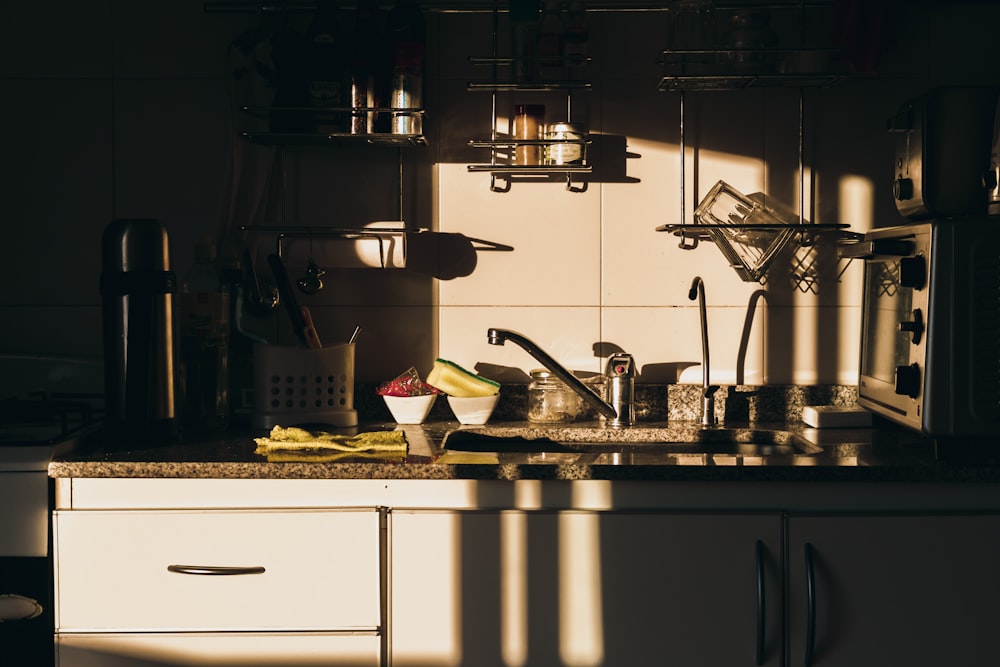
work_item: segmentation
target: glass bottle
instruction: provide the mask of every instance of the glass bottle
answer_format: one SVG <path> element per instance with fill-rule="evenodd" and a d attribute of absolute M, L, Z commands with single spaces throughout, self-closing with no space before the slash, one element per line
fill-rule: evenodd
<path fill-rule="evenodd" d="M 584 0 L 571 0 L 568 6 L 563 42 L 563 50 L 566 79 L 571 80 L 581 80 L 586 79 L 587 65 L 589 54 L 589 29 L 587 24 Z"/>
<path fill-rule="evenodd" d="M 180 331 L 181 426 L 184 431 L 192 433 L 223 430 L 227 427 L 229 418 L 228 369 L 230 333 L 229 322 L 229 293 L 223 277 L 216 265 L 216 247 L 210 239 L 202 239 L 195 248 L 195 264 L 184 278 L 179 289 Z"/>
<path fill-rule="evenodd" d="M 347 66 L 339 13 L 338 0 L 317 0 L 316 11 L 307 29 L 307 51 L 306 55 L 307 77 L 310 106 L 316 109 L 326 109 L 326 111 L 313 112 L 313 131 L 331 133 L 347 131 L 347 116 L 344 111 L 347 106 Z"/>
<path fill-rule="evenodd" d="M 425 20 L 419 6 L 415 0 L 398 0 L 387 16 L 387 35 L 390 45 L 392 68 L 390 97 L 391 117 L 391 130 L 392 134 L 413 135 L 422 134 L 423 79 L 426 44 Z"/>
<path fill-rule="evenodd" d="M 540 104 L 515 104 L 512 120 L 511 134 L 514 139 L 520 140 L 539 141 L 543 138 L 545 106 Z M 523 144 L 515 146 L 514 153 L 514 165 L 538 165 L 542 163 L 542 144 Z"/>
<path fill-rule="evenodd" d="M 537 52 L 538 75 L 541 81 L 559 81 L 564 77 L 563 56 L 563 39 L 564 27 L 560 10 L 555 0 L 546 0 L 542 7 L 541 19 L 539 23 L 537 38 Z"/>
<path fill-rule="evenodd" d="M 355 16 L 355 25 L 351 35 L 349 59 L 350 75 L 350 105 L 352 109 L 350 128 L 351 134 L 370 134 L 376 131 L 376 109 L 383 105 L 383 82 L 386 78 L 383 63 L 387 62 L 385 55 L 382 34 L 378 24 L 378 8 L 376 0 L 357 0 Z"/>
<path fill-rule="evenodd" d="M 537 77 L 536 49 L 540 16 L 540 0 L 510 0 L 509 9 L 509 15 L 511 36 L 512 76 L 513 81 L 519 83 L 534 82 Z"/>
<path fill-rule="evenodd" d="M 667 74 L 678 75 L 704 75 L 712 73 L 713 66 L 717 59 L 713 51 L 716 46 L 714 4 L 713 0 L 675 0 L 671 13 L 667 44 L 668 50 L 676 52 L 666 55 Z"/>

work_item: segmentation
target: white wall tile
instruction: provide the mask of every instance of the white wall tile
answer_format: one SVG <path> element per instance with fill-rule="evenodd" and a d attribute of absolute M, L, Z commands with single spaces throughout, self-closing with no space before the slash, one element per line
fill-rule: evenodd
<path fill-rule="evenodd" d="M 112 0 L 96 0 L 87 3 L 69 2 L 4 2 L 4 19 L 0 28 L 0 77 L 79 78 L 110 77 L 112 69 Z M 11 100 L 26 100 L 31 98 L 7 97 Z M 50 82 L 56 89 L 62 83 Z"/>
<path fill-rule="evenodd" d="M 640 375 L 639 381 L 651 383 L 701 383 L 702 358 L 700 314 L 696 302 L 688 301 L 685 307 L 638 308 L 613 308 L 604 310 L 603 331 L 605 339 L 633 355 Z M 748 309 L 709 307 L 707 313 L 710 359 L 710 379 L 713 384 L 760 383 L 763 378 L 763 313 L 761 308 Z M 755 307 L 760 301 L 754 300 Z"/>
<path fill-rule="evenodd" d="M 37 305 L 54 306 L 95 305 L 100 303 L 99 281 L 102 231 L 112 217 L 113 179 L 111 88 L 109 80 L 66 79 L 57 81 L 32 79 L 5 81 L 8 100 L 28 101 L 32 104 L 0 104 L 0 125 L 9 129 L 5 141 L 5 158 L 0 166 L 0 203 L 4 218 L 4 246 L 9 249 L 0 265 L 0 305 Z"/>
<path fill-rule="evenodd" d="M 594 187 L 583 193 L 568 192 L 562 183 L 514 183 L 509 193 L 498 193 L 488 190 L 489 175 L 468 172 L 463 165 L 440 165 L 440 231 L 461 233 L 467 236 L 513 247 L 509 252 L 478 252 L 476 269 L 470 276 L 439 283 L 441 305 L 486 305 L 598 306 L 600 302 L 600 272 L 595 269 L 600 263 L 600 190 Z"/>
<path fill-rule="evenodd" d="M 542 366 L 516 344 L 508 343 L 502 346 L 490 345 L 487 341 L 487 332 L 490 327 L 514 330 L 528 338 L 566 368 L 587 373 L 603 372 L 603 359 L 595 354 L 595 344 L 601 342 L 600 308 L 558 307 L 549 308 L 529 307 L 515 307 L 469 308 L 442 305 L 439 310 L 440 334 L 439 355 L 465 367 L 502 382 L 526 381 L 530 370 Z"/>
<path fill-rule="evenodd" d="M 827 383 L 856 384 L 858 379 L 861 311 L 860 307 L 813 308 L 800 306 L 793 308 L 770 306 L 766 321 L 765 382 L 769 384 L 820 384 Z"/>
<path fill-rule="evenodd" d="M 424 376 L 429 369 L 429 360 L 433 360 L 437 346 L 437 326 L 433 308 L 426 306 L 403 306 L 381 307 L 347 306 L 333 308 L 320 306 L 310 309 L 324 344 L 347 341 L 356 326 L 362 326 L 356 344 L 355 378 L 357 382 L 376 383 L 393 378 L 413 366 Z M 292 341 L 286 334 L 284 340 Z"/>
<path fill-rule="evenodd" d="M 264 19 L 253 14 L 205 12 L 205 3 L 200 0 L 144 0 L 138 3 L 127 0 L 115 0 L 113 12 L 115 47 L 115 74 L 124 77 L 158 78 L 171 77 L 199 78 L 208 77 L 226 80 L 230 74 L 230 43 L 245 29 L 254 24 L 266 25 Z"/>

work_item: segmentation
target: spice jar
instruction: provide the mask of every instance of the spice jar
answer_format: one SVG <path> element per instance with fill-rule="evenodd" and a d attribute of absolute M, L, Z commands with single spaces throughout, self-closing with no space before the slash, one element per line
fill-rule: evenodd
<path fill-rule="evenodd" d="M 547 141 L 554 142 L 545 144 L 545 165 L 586 165 L 585 148 L 587 137 L 587 130 L 584 125 L 566 122 L 560 122 L 546 125 L 543 137 Z"/>
<path fill-rule="evenodd" d="M 540 104 L 517 104 L 514 109 L 511 132 L 512 137 L 517 140 L 541 141 L 543 135 L 545 107 Z M 542 154 L 540 144 L 517 144 L 514 150 L 514 165 L 540 165 Z"/>
<path fill-rule="evenodd" d="M 531 382 L 528 386 L 527 393 L 527 420 L 531 422 L 551 423 L 556 422 L 572 422 L 582 413 L 584 406 L 583 399 L 567 385 L 548 370 L 540 369 L 531 370 Z"/>

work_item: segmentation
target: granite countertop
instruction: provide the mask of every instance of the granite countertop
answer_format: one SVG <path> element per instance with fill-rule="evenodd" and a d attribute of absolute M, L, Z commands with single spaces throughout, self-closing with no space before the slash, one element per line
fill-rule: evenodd
<path fill-rule="evenodd" d="M 254 437 L 266 436 L 266 431 L 234 430 L 214 436 L 181 440 L 158 446 L 106 449 L 100 445 L 58 458 L 48 465 L 51 478 L 266 478 L 289 479 L 481 479 L 485 480 L 558 479 L 750 481 L 1000 481 L 1000 466 L 941 462 L 935 455 L 934 442 L 890 425 L 861 429 L 812 429 L 800 422 L 726 424 L 716 429 L 703 429 L 697 422 L 680 420 L 641 423 L 626 430 L 605 429 L 597 421 L 546 427 L 521 421 L 491 422 L 484 427 L 464 426 L 455 421 L 439 420 L 412 427 L 378 420 L 340 431 L 346 434 L 388 430 L 402 430 L 407 442 L 407 453 L 376 455 L 316 450 L 278 456 L 258 453 Z M 661 442 L 686 442 L 663 453 Z M 574 449 L 588 442 L 587 452 Z"/>

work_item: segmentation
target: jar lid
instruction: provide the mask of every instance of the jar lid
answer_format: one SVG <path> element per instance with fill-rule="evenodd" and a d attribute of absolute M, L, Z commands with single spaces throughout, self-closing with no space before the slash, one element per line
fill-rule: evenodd
<path fill-rule="evenodd" d="M 554 378 L 555 376 L 553 373 L 546 369 L 532 369 L 530 372 L 530 376 L 534 379 Z"/>
<path fill-rule="evenodd" d="M 588 131 L 586 125 L 580 123 L 560 122 L 555 122 L 546 125 L 545 130 L 548 132 L 561 132 L 577 134 L 585 136 Z"/>

